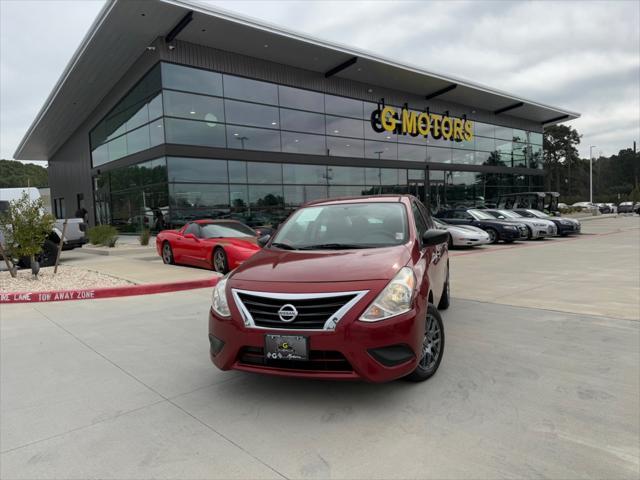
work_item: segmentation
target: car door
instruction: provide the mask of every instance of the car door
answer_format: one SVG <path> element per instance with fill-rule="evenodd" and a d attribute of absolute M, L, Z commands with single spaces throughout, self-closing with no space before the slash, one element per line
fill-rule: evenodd
<path fill-rule="evenodd" d="M 429 268 L 429 275 L 435 299 L 437 305 L 440 296 L 444 290 L 444 284 L 446 280 L 447 270 L 448 246 L 447 242 L 430 248 L 434 249 L 433 250 Z M 427 209 L 419 200 L 416 204 L 420 214 L 423 219 L 427 229 L 435 229 L 436 227 Z"/>
<path fill-rule="evenodd" d="M 182 236 L 179 238 L 180 248 L 182 256 L 182 262 L 192 265 L 200 265 L 202 260 L 201 259 L 202 255 L 201 251 L 203 247 L 201 240 L 201 227 L 196 223 L 190 223 L 185 229 Z"/>

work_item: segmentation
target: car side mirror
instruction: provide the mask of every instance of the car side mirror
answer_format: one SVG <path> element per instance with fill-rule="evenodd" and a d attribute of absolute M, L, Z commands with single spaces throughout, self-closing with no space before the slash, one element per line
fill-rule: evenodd
<path fill-rule="evenodd" d="M 448 242 L 448 237 L 449 235 L 447 231 L 440 230 L 436 229 L 429 229 L 423 234 L 422 239 L 422 246 L 434 246 Z"/>
<path fill-rule="evenodd" d="M 268 234 L 260 237 L 257 241 L 260 246 L 263 247 L 268 243 L 271 237 L 272 236 Z"/>

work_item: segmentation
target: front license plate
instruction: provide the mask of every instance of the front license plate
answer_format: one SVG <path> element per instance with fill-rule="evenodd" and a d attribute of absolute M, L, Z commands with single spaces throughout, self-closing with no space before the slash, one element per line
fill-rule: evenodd
<path fill-rule="evenodd" d="M 277 335 L 267 334 L 265 337 L 265 355 L 267 359 L 278 360 L 308 360 L 308 338 L 303 336 L 285 335 Z"/>

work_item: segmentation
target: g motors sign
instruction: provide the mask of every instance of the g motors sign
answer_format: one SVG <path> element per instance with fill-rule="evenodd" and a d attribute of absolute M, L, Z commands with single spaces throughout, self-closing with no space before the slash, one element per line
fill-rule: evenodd
<path fill-rule="evenodd" d="M 371 126 L 376 132 L 381 133 L 386 131 L 400 135 L 422 136 L 426 138 L 430 136 L 435 139 L 443 139 L 457 142 L 470 141 L 473 137 L 473 122 L 466 119 L 466 115 L 461 118 L 456 118 L 443 114 L 430 113 L 429 109 L 422 112 L 410 111 L 406 103 L 401 110 L 386 105 L 378 103 L 378 108 L 371 113 Z"/>

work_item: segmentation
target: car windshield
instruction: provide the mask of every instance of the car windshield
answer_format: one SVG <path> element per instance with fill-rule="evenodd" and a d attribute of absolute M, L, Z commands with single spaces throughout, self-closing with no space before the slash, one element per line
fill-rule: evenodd
<path fill-rule="evenodd" d="M 493 216 L 486 212 L 479 210 L 475 209 L 471 209 L 467 211 L 470 214 L 477 220 L 492 220 L 496 219 Z"/>
<path fill-rule="evenodd" d="M 407 218 L 405 206 L 397 202 L 374 202 L 370 203 L 346 203 L 331 205 L 311 206 L 299 209 L 287 220 L 274 237 L 271 246 L 278 248 L 312 250 L 317 249 L 337 250 L 342 249 L 373 248 L 400 245 L 406 242 L 408 238 Z"/>
<path fill-rule="evenodd" d="M 213 224 L 208 224 L 202 225 L 202 237 L 206 238 L 251 237 L 255 237 L 256 233 L 250 228 L 240 223 L 228 222 L 229 223 Z"/>
<path fill-rule="evenodd" d="M 530 213 L 534 216 L 538 218 L 548 218 L 551 217 L 547 214 L 543 212 L 536 210 L 528 210 L 526 211 Z"/>
<path fill-rule="evenodd" d="M 497 212 L 502 215 L 508 218 L 522 218 L 522 215 L 517 214 L 517 213 L 506 210 L 498 210 Z"/>

